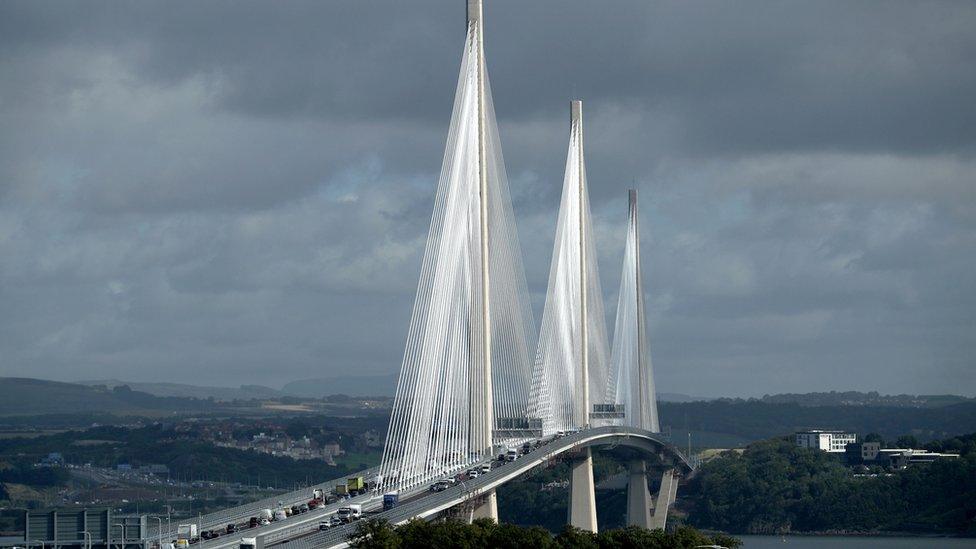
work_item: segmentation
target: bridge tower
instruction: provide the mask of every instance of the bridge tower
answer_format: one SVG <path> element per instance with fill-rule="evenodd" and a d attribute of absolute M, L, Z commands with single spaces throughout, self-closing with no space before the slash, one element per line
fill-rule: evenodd
<path fill-rule="evenodd" d="M 589 425 L 590 399 L 589 394 L 589 369 L 587 272 L 588 268 L 587 253 L 588 214 L 583 206 L 587 203 L 583 154 L 583 136 L 582 101 L 574 99 L 571 103 L 571 135 L 575 148 L 576 172 L 576 183 L 578 196 L 579 252 L 580 324 L 580 371 L 579 382 L 578 425 L 584 428 Z M 596 513 L 592 452 L 588 447 L 580 460 L 573 462 L 569 490 L 569 525 L 594 532 L 598 529 Z"/>
<path fill-rule="evenodd" d="M 472 418 L 478 416 L 484 424 L 470 431 L 481 436 L 474 443 L 490 455 L 493 449 L 493 432 L 495 425 L 492 382 L 491 351 L 491 318 L 489 272 L 488 180 L 486 160 L 485 83 L 483 25 L 483 7 L 482 0 L 467 0 L 467 22 L 468 32 L 474 37 L 475 45 L 477 92 L 476 90 L 477 148 L 478 182 L 480 218 L 480 255 L 482 316 L 480 329 L 482 360 L 481 382 L 480 387 L 482 394 L 478 395 L 484 409 L 482 414 L 472 414 Z M 497 522 L 498 516 L 496 492 L 492 490 L 485 498 L 484 503 L 474 509 L 472 518 L 490 518 Z M 476 402 L 478 398 L 472 398 L 470 402 Z"/>
<path fill-rule="evenodd" d="M 534 329 L 518 238 L 493 107 L 483 48 L 482 0 L 466 0 L 466 34 L 453 110 L 422 267 L 380 471 L 379 490 L 409 490 L 458 473 L 494 454 L 496 446 L 526 422 L 532 369 L 531 352 L 534 347 Z M 493 491 L 476 512 L 476 516 L 498 517 Z"/>
<path fill-rule="evenodd" d="M 593 396 L 602 400 L 606 392 L 609 352 L 601 288 L 589 206 L 584 150 L 582 102 L 574 99 L 570 105 L 570 136 L 546 298 L 532 378 L 529 404 L 529 418 L 540 421 L 543 436 L 589 428 Z M 584 530 L 597 531 L 591 452 L 586 448 L 574 459 L 570 487 L 569 523 Z"/>
<path fill-rule="evenodd" d="M 587 273 L 589 267 L 587 254 L 589 226 L 589 217 L 583 151 L 582 101 L 574 99 L 571 103 L 571 147 L 570 162 L 575 161 L 575 190 L 577 194 L 578 251 L 579 261 L 578 269 L 579 299 L 579 361 L 578 390 L 575 414 L 577 427 L 586 428 L 589 424 L 590 401 L 589 358 L 588 278 Z M 568 521 L 573 526 L 594 532 L 598 529 L 596 513 L 592 452 L 586 447 L 582 456 L 572 464 L 569 492 Z"/>
<path fill-rule="evenodd" d="M 623 421 L 625 425 L 653 432 L 660 432 L 654 382 L 645 325 L 645 311 L 643 290 L 637 189 L 631 189 L 628 194 L 628 224 L 617 311 L 607 399 L 622 404 L 626 412 Z M 648 487 L 646 461 L 635 459 L 629 463 L 629 475 L 627 509 L 628 524 L 649 528 L 665 528 L 668 509 L 673 500 L 677 485 L 673 470 L 669 469 L 663 473 L 660 492 L 651 511 L 652 502 Z"/>

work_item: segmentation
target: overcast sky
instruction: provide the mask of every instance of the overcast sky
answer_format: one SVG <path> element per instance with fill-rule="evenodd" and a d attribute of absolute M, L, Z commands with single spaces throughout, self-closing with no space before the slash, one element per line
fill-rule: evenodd
<path fill-rule="evenodd" d="M 31 2 L 0 2 L 0 375 L 73 380 L 103 378 L 227 385 L 258 383 L 277 387 L 295 379 L 397 371 L 400 362 L 451 109 L 464 32 L 464 2 L 107 2 Z M 853 389 L 976 395 L 976 2 L 533 2 L 489 0 L 486 6 L 486 53 L 537 323 L 541 313 L 568 137 L 568 101 L 577 96 L 585 101 L 588 173 L 608 312 L 612 320 L 623 245 L 627 187 L 639 185 L 651 346 L 659 390 L 713 396 Z"/>

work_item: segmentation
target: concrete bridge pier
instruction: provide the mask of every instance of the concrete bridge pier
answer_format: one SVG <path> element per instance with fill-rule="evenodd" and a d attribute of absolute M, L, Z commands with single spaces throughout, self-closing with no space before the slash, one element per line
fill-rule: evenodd
<path fill-rule="evenodd" d="M 651 514 L 652 500 L 648 489 L 646 463 L 642 460 L 634 460 L 629 463 L 629 475 L 627 509 L 627 525 L 636 526 L 648 529 L 652 528 L 652 518 Z"/>
<path fill-rule="evenodd" d="M 593 469 L 592 454 L 590 448 L 585 448 L 584 457 L 573 463 L 572 468 L 569 487 L 569 515 L 568 520 L 569 524 L 575 527 L 597 533 L 597 520 L 595 500 L 595 490 L 593 476 Z"/>
<path fill-rule="evenodd" d="M 488 518 L 498 523 L 498 512 L 496 491 L 492 489 L 480 499 L 480 501 L 472 507 L 469 517 L 469 523 L 476 519 Z"/>
<path fill-rule="evenodd" d="M 661 485 L 655 503 L 654 512 L 651 521 L 651 529 L 665 529 L 668 511 L 676 496 L 678 480 L 674 469 L 667 469 L 662 475 Z"/>

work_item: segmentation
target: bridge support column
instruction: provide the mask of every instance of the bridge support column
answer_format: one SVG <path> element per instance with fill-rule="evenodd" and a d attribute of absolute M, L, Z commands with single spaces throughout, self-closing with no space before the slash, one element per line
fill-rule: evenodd
<path fill-rule="evenodd" d="M 592 454 L 590 449 L 586 448 L 584 458 L 572 464 L 572 469 L 569 487 L 569 515 L 568 520 L 569 524 L 575 527 L 597 533 L 597 521 L 595 499 L 595 490 L 593 476 Z"/>
<path fill-rule="evenodd" d="M 646 464 L 642 459 L 629 462 L 629 474 L 627 512 L 627 525 L 636 526 L 648 529 L 652 528 L 652 522 L 651 511 L 652 503 L 647 483 Z"/>
<path fill-rule="evenodd" d="M 476 519 L 484 518 L 488 518 L 497 523 L 498 519 L 497 497 L 494 489 L 493 489 L 485 495 L 483 501 L 473 507 L 472 508 L 469 518 L 469 523 Z"/>
<path fill-rule="evenodd" d="M 654 512 L 651 521 L 651 529 L 665 529 L 668 511 L 670 506 L 675 500 L 678 480 L 673 469 L 668 469 L 663 473 L 660 488 L 655 503 Z"/>

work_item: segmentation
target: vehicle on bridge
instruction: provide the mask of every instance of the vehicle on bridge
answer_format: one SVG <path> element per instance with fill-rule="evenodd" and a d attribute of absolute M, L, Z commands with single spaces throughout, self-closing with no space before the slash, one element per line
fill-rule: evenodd
<path fill-rule="evenodd" d="M 383 509 L 384 511 L 392 509 L 398 504 L 399 500 L 399 492 L 388 492 L 383 495 Z"/>
<path fill-rule="evenodd" d="M 347 485 L 346 485 L 349 495 L 354 496 L 364 494 L 366 491 L 366 485 L 362 476 L 356 477 L 351 477 L 347 479 Z"/>
<path fill-rule="evenodd" d="M 352 522 L 361 518 L 363 513 L 361 504 L 351 504 L 345 507 L 341 507 L 337 512 L 337 516 L 342 522 L 347 523 Z"/>
<path fill-rule="evenodd" d="M 188 544 L 197 540 L 199 536 L 198 532 L 198 528 L 196 524 L 182 524 L 178 526 L 177 535 L 177 541 L 184 540 Z"/>

